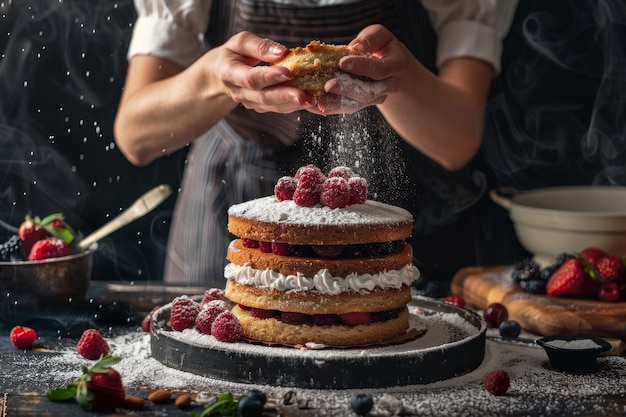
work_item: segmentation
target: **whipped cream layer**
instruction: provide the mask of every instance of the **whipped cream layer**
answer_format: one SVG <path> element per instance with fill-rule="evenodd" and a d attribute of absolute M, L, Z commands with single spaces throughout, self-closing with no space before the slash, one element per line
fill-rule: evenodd
<path fill-rule="evenodd" d="M 360 275 L 353 273 L 345 277 L 333 277 L 327 269 L 320 270 L 312 277 L 306 277 L 302 274 L 292 275 L 286 275 L 269 269 L 263 270 L 257 270 L 248 265 L 241 266 L 230 263 L 225 268 L 224 275 L 226 279 L 231 279 L 240 284 L 281 291 L 315 291 L 329 295 L 337 295 L 343 292 L 352 291 L 371 291 L 378 287 L 382 289 L 399 288 L 405 285 L 410 285 L 421 276 L 419 269 L 413 265 L 408 265 L 398 270 L 386 271 L 374 274 L 366 274 Z"/>
<path fill-rule="evenodd" d="M 413 222 L 413 217 L 411 213 L 404 209 L 368 199 L 364 204 L 357 204 L 342 208 L 332 209 L 328 207 L 319 205 L 308 207 L 297 206 L 292 200 L 279 202 L 274 196 L 269 196 L 234 205 L 229 208 L 228 214 L 244 219 L 248 219 L 268 223 L 321 226 L 328 225 L 373 225 L 395 223 Z"/>

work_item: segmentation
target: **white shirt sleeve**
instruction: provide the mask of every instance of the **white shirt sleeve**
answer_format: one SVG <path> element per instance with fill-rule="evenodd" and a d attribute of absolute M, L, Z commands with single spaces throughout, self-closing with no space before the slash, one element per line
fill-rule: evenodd
<path fill-rule="evenodd" d="M 129 58 L 135 55 L 153 55 L 170 60 L 183 67 L 187 67 L 201 56 L 206 50 L 203 40 L 204 35 L 208 27 L 211 4 L 211 0 L 134 0 L 137 15 L 127 56 Z"/>
<path fill-rule="evenodd" d="M 500 71 L 503 40 L 510 28 L 517 5 L 517 0 L 422 0 L 423 6 L 428 10 L 431 23 L 438 36 L 437 55 L 436 63 L 438 67 L 451 58 L 462 57 L 470 57 L 483 60 L 491 64 L 498 74 Z"/>

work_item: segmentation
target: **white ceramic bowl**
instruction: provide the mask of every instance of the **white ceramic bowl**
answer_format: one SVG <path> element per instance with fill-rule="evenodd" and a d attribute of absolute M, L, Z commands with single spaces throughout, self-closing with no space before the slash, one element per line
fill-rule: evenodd
<path fill-rule="evenodd" d="M 523 247 L 534 255 L 535 260 L 543 266 L 550 264 L 558 254 L 565 252 L 578 252 L 587 247 L 597 247 L 618 255 L 626 255 L 626 187 L 598 186 L 567 186 L 563 187 L 551 187 L 515 193 L 510 197 L 505 197 L 493 191 L 489 194 L 492 200 L 508 210 L 518 238 Z"/>

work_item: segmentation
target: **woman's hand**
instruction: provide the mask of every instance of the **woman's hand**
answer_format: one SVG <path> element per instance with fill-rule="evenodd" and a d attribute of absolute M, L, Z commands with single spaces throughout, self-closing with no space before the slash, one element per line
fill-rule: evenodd
<path fill-rule="evenodd" d="M 350 46 L 368 55 L 355 55 L 342 58 L 339 63 L 339 68 L 343 73 L 327 82 L 325 86 L 326 94 L 319 98 L 317 107 L 308 110 L 315 113 L 325 115 L 343 113 L 353 113 L 371 105 L 382 104 L 390 94 L 399 90 L 401 83 L 401 76 L 407 71 L 411 54 L 397 38 L 382 25 L 372 25 L 362 30 L 356 38 L 351 42 Z"/>
<path fill-rule="evenodd" d="M 268 39 L 262 39 L 249 32 L 241 32 L 230 39 L 223 45 L 208 53 L 203 59 L 209 66 L 209 72 L 223 88 L 223 92 L 235 102 L 261 113 L 267 112 L 288 113 L 316 105 L 316 101 L 313 96 L 295 88 L 279 85 L 293 78 L 289 70 L 280 66 L 257 65 L 263 62 L 272 63 L 282 58 L 289 51 L 286 47 Z"/>

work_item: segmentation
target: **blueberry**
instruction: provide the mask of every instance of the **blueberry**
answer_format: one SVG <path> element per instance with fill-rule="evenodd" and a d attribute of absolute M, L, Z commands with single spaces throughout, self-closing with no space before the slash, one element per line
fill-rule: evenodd
<path fill-rule="evenodd" d="M 373 397 L 369 394 L 365 393 L 361 393 L 353 396 L 350 402 L 350 406 L 355 413 L 360 416 L 365 416 L 372 410 L 373 406 Z"/>
<path fill-rule="evenodd" d="M 264 405 L 257 399 L 247 395 L 244 395 L 239 399 L 236 410 L 235 417 L 261 417 L 262 413 L 263 413 Z"/>
<path fill-rule="evenodd" d="M 255 399 L 264 405 L 267 401 L 267 397 L 265 393 L 259 390 L 255 389 L 250 389 L 252 390 L 248 391 L 245 395 L 254 399 Z"/>
<path fill-rule="evenodd" d="M 542 279 L 535 279 L 528 281 L 520 281 L 520 287 L 526 292 L 532 294 L 545 294 L 546 288 L 546 281 Z"/>
<path fill-rule="evenodd" d="M 504 338 L 517 338 L 521 332 L 521 328 L 518 322 L 513 320 L 508 320 L 501 323 L 499 327 L 499 334 Z"/>

